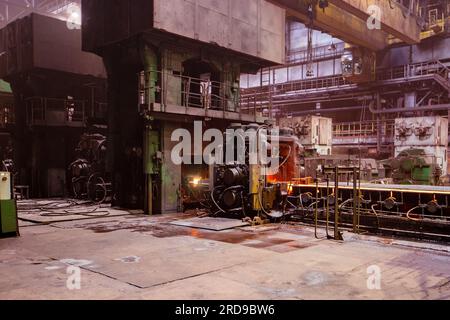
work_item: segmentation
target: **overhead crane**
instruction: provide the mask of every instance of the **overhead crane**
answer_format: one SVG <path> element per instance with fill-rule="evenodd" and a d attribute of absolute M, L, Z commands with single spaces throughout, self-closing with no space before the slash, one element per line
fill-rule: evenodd
<path fill-rule="evenodd" d="M 409 9 L 393 0 L 369 0 L 365 1 L 357 0 L 268 0 L 285 9 L 287 16 L 303 23 L 309 28 L 320 30 L 342 40 L 346 43 L 346 51 L 342 58 L 342 74 L 348 80 L 355 83 L 369 82 L 375 80 L 376 60 L 376 53 L 387 48 L 390 44 L 403 41 L 408 44 L 418 44 L 421 39 L 421 29 L 420 22 L 416 14 L 419 4 L 415 1 L 411 1 Z"/>
<path fill-rule="evenodd" d="M 390 43 L 390 39 L 396 38 L 409 44 L 416 44 L 420 42 L 420 24 L 414 8 L 406 8 L 393 0 L 388 1 L 384 0 L 331 0 L 327 1 L 313 0 L 269 0 L 272 2 L 284 8 L 288 16 L 307 24 L 314 28 L 322 31 L 341 39 L 345 42 L 375 51 L 379 51 L 385 49 Z M 380 19 L 380 29 L 368 29 L 368 20 L 372 17 Z M 374 8 L 379 8 L 378 12 L 371 11 Z"/>

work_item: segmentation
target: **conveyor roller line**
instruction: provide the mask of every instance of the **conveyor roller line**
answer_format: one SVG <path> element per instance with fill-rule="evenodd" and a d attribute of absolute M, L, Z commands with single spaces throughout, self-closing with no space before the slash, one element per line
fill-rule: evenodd
<path fill-rule="evenodd" d="M 398 185 L 392 184 L 388 185 L 368 184 L 361 184 L 360 190 L 365 191 L 391 192 L 415 193 L 424 194 L 433 194 L 450 195 L 450 187 L 436 186 L 410 185 Z M 345 190 L 353 190 L 353 186 L 346 183 L 340 183 L 338 188 Z M 292 184 L 293 187 L 308 188 L 315 188 L 315 185 L 310 185 Z M 327 188 L 326 184 L 319 184 L 319 188 Z M 329 188 L 334 188 L 335 184 L 330 182 Z"/>

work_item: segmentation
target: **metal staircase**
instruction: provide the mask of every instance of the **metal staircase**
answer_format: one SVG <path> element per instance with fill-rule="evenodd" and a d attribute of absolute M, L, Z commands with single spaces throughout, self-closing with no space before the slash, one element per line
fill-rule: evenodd
<path fill-rule="evenodd" d="M 450 96 L 450 68 L 438 60 L 437 61 L 438 66 L 440 66 L 440 72 L 436 74 L 435 75 L 435 80 L 445 89 L 446 89 Z"/>

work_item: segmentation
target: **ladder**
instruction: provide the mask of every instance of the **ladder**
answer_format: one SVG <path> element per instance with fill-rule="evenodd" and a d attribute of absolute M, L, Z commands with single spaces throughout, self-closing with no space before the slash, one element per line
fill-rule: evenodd
<path fill-rule="evenodd" d="M 262 95 L 267 94 L 268 112 L 270 120 L 271 119 L 273 118 L 272 110 L 273 98 L 272 100 L 273 94 L 273 89 L 275 82 L 275 71 L 270 68 L 266 68 L 261 70 L 261 82 L 260 80 L 261 88 L 261 93 Z M 264 109 L 264 103 L 261 103 L 261 108 Z M 261 98 L 261 102 L 263 101 Z"/>

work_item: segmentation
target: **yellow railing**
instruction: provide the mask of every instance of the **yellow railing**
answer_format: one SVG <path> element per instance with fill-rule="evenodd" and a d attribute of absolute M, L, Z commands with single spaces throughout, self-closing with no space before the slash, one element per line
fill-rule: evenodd
<path fill-rule="evenodd" d="M 359 122 L 337 123 L 333 124 L 333 137 L 373 137 L 378 135 L 379 128 L 384 136 L 393 136 L 395 133 L 395 125 L 393 121 L 377 123 L 377 121 L 365 121 L 363 122 Z"/>

